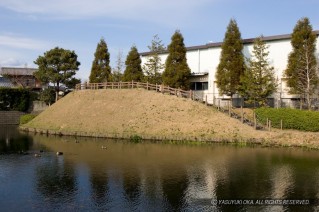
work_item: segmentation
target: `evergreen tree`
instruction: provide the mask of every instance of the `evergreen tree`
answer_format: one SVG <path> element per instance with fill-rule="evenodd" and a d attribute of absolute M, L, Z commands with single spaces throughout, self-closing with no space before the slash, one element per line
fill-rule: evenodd
<path fill-rule="evenodd" d="M 124 72 L 123 79 L 125 81 L 142 81 L 144 77 L 143 72 L 141 66 L 141 61 L 140 56 L 136 47 L 137 46 L 132 46 L 130 51 L 128 54 L 125 62 L 126 68 Z"/>
<path fill-rule="evenodd" d="M 102 37 L 101 39 L 97 46 L 96 51 L 94 55 L 95 56 L 94 60 L 92 64 L 92 67 L 89 79 L 91 84 L 92 83 L 100 83 L 108 81 L 110 81 L 111 77 L 111 69 L 109 64 L 110 62 L 110 54 L 109 54 L 107 45 L 104 39 Z"/>
<path fill-rule="evenodd" d="M 146 77 L 145 75 L 145 80 L 153 84 L 161 84 L 162 82 L 162 76 L 161 71 L 165 68 L 164 64 L 162 64 L 161 59 L 162 58 L 158 55 L 162 52 L 165 51 L 165 48 L 158 36 L 159 35 L 155 35 L 151 43 L 151 46 L 148 46 L 149 50 L 150 50 L 150 54 L 147 59 L 147 61 L 143 67 Z"/>
<path fill-rule="evenodd" d="M 291 44 L 293 49 L 288 58 L 288 65 L 285 71 L 285 76 L 287 79 L 287 84 L 290 89 L 290 93 L 299 94 L 305 98 L 308 109 L 311 109 L 311 96 L 313 95 L 318 84 L 318 73 L 317 62 L 315 54 L 316 50 L 315 43 L 316 45 L 316 36 L 312 29 L 308 18 L 301 18 L 297 23 L 293 31 L 291 40 Z"/>
<path fill-rule="evenodd" d="M 186 52 L 186 48 L 184 44 L 184 39 L 181 33 L 177 30 L 173 35 L 171 39 L 171 42 L 168 47 L 168 52 L 169 52 L 165 65 L 165 69 L 162 76 L 163 82 L 165 84 L 171 87 L 185 89 L 189 89 L 189 78 L 191 74 L 190 68 L 189 67 L 187 63 Z"/>
<path fill-rule="evenodd" d="M 64 84 L 67 88 L 71 89 L 75 89 L 75 88 L 77 84 L 81 84 L 81 79 L 73 77 L 69 79 L 64 82 Z"/>
<path fill-rule="evenodd" d="M 243 45 L 240 32 L 236 22 L 234 19 L 231 19 L 226 31 L 225 36 L 223 43 L 221 47 L 221 51 L 220 62 L 217 68 L 216 77 L 216 82 L 219 89 L 220 94 L 225 94 L 231 97 L 238 91 L 240 83 L 240 77 L 244 72 L 245 68 L 245 64 L 244 57 L 242 52 L 243 48 Z"/>
<path fill-rule="evenodd" d="M 120 50 L 119 50 L 116 61 L 116 64 L 112 71 L 112 77 L 111 81 L 114 82 L 118 82 L 122 81 L 123 75 L 123 69 L 124 65 L 123 56 L 123 52 Z"/>
<path fill-rule="evenodd" d="M 255 39 L 252 52 L 253 54 L 252 58 L 248 58 L 248 66 L 243 74 L 240 79 L 241 81 L 240 90 L 240 94 L 247 99 L 249 103 L 254 103 L 258 102 L 260 106 L 265 106 L 267 101 L 266 102 L 267 98 L 276 91 L 276 81 L 274 75 L 274 67 L 270 66 L 267 58 L 269 54 L 268 48 L 263 40 L 262 36 Z"/>
<path fill-rule="evenodd" d="M 34 74 L 37 79 L 44 83 L 51 83 L 54 85 L 56 93 L 56 97 L 58 97 L 59 89 L 61 84 L 66 84 L 76 73 L 80 64 L 77 60 L 77 54 L 73 51 L 63 49 L 63 48 L 56 47 L 46 52 L 45 52 L 43 56 L 39 56 L 34 63 L 38 65 L 38 70 Z"/>

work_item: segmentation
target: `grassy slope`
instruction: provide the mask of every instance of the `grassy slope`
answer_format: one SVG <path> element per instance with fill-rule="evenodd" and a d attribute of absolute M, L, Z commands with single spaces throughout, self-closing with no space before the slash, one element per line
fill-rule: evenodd
<path fill-rule="evenodd" d="M 191 100 L 144 90 L 135 89 L 133 90 L 84 90 L 71 93 L 50 107 L 30 122 L 23 126 L 34 128 L 70 131 L 79 131 L 91 133 L 110 134 L 114 133 L 132 135 L 145 135 L 160 138 L 166 137 L 171 138 L 187 138 L 203 140 L 207 139 L 212 140 L 257 139 L 265 138 L 267 140 L 274 142 L 278 142 L 282 145 L 305 145 L 309 146 L 317 145 L 316 139 L 319 134 L 309 133 L 304 133 L 293 131 L 283 131 L 275 130 L 271 132 L 261 131 L 256 131 L 251 127 L 242 124 L 237 120 L 228 117 L 227 115 L 220 113 L 212 108 Z"/>

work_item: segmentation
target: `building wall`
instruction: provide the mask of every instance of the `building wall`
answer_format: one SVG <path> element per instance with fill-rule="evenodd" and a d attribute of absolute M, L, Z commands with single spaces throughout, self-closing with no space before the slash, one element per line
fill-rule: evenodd
<path fill-rule="evenodd" d="M 209 96 L 207 98 L 208 103 L 213 104 L 215 99 L 222 98 L 229 98 L 226 96 L 220 96 L 215 81 L 215 76 L 220 57 L 221 51 L 221 45 L 212 45 L 205 47 L 205 46 L 194 47 L 189 48 L 186 55 L 188 64 L 190 68 L 192 73 L 197 73 L 208 72 L 208 90 L 200 93 L 202 93 Z M 290 99 L 295 97 L 298 98 L 299 96 L 295 95 L 291 95 L 287 92 L 289 91 L 284 81 L 283 73 L 287 66 L 287 62 L 289 54 L 292 50 L 292 47 L 290 42 L 290 38 L 279 38 L 281 39 L 276 39 L 265 41 L 269 48 L 268 47 L 269 54 L 268 58 L 269 62 L 274 68 L 275 76 L 278 80 L 278 88 L 277 92 L 271 97 L 275 98 L 275 106 L 279 104 L 279 99 L 285 99 L 289 102 Z M 244 42 L 244 46 L 243 50 L 244 56 L 248 58 L 252 56 L 253 45 L 252 41 L 250 42 Z M 160 55 L 160 56 L 164 64 L 169 53 L 164 53 Z M 148 57 L 147 54 L 142 55 L 142 66 L 146 62 Z M 319 48 L 319 39 L 317 39 L 317 51 Z M 316 55 L 319 56 L 318 50 Z M 205 99 L 204 95 L 202 99 Z"/>

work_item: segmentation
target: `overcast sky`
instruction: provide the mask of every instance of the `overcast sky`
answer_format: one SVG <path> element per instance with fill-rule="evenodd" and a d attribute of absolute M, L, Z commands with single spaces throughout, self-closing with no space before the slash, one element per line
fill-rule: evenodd
<path fill-rule="evenodd" d="M 84 80 L 88 79 L 95 50 L 98 43 L 102 36 L 107 43 L 111 57 L 111 67 L 115 64 L 116 57 L 119 51 L 123 51 L 124 59 L 132 45 L 136 45 L 140 53 L 147 51 L 153 36 L 157 34 L 166 46 L 170 43 L 170 39 L 175 30 L 179 29 L 183 35 L 186 46 L 202 45 L 211 42 L 219 42 L 223 40 L 226 28 L 231 18 L 236 19 L 243 38 L 253 38 L 262 34 L 265 36 L 285 34 L 291 33 L 297 21 L 304 16 L 309 18 L 314 30 L 319 30 L 319 0 L 313 0 L 179 0 L 56 0 L 0 0 L 0 66 L 20 66 L 37 67 L 33 62 L 40 55 L 56 46 L 75 51 L 81 64 L 77 76 Z"/>

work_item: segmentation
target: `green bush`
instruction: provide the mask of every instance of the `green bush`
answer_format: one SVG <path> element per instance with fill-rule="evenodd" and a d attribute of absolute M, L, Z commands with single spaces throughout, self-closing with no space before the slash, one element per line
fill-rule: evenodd
<path fill-rule="evenodd" d="M 45 102 L 48 105 L 50 105 L 54 103 L 55 101 L 56 96 L 56 92 L 55 92 L 54 88 L 47 88 L 45 89 L 40 93 L 39 98 L 40 100 Z"/>
<path fill-rule="evenodd" d="M 21 125 L 24 124 L 28 123 L 30 121 L 36 117 L 36 115 L 32 114 L 25 114 L 27 115 L 22 115 L 20 118 L 20 123 Z"/>
<path fill-rule="evenodd" d="M 21 88 L 15 89 L 17 88 L 0 88 L 0 110 L 11 110 L 20 111 L 24 112 L 28 110 L 30 104 L 31 98 L 30 90 Z"/>
<path fill-rule="evenodd" d="M 318 132 L 319 130 L 319 112 L 315 111 L 308 111 L 295 109 L 285 108 L 281 108 L 277 109 L 273 108 L 257 108 L 259 109 L 255 109 L 256 116 L 258 121 L 266 125 L 267 119 L 268 118 L 271 122 L 271 126 L 276 128 L 280 128 L 281 122 L 282 119 L 284 129 L 294 129 L 304 131 Z"/>
<path fill-rule="evenodd" d="M 142 139 L 143 138 L 137 135 L 132 135 L 134 136 L 130 136 L 130 141 L 134 143 L 138 143 L 141 142 Z"/>

